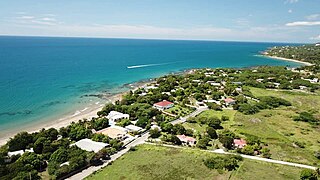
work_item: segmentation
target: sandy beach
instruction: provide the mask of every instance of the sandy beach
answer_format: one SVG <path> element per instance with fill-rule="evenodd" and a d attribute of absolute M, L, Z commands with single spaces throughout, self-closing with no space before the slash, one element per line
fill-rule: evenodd
<path fill-rule="evenodd" d="M 293 59 L 285 58 L 275 56 L 261 55 L 261 56 L 274 59 L 287 61 L 294 62 L 308 66 L 310 66 L 314 65 L 314 64 L 307 62 L 302 61 Z"/>
<path fill-rule="evenodd" d="M 98 104 L 94 107 L 90 108 L 86 108 L 79 112 L 74 114 L 68 115 L 57 120 L 51 121 L 43 121 L 42 123 L 38 123 L 38 125 L 33 125 L 32 127 L 28 127 L 22 130 L 30 133 L 38 131 L 44 128 L 46 129 L 50 128 L 54 128 L 58 129 L 62 127 L 66 127 L 67 126 L 73 122 L 76 122 L 80 120 L 85 119 L 91 120 L 93 117 L 97 117 L 97 112 L 101 110 L 103 108 L 104 104 Z M 20 130 L 12 130 L 11 132 L 6 134 L 0 138 L 0 146 L 5 144 L 9 138 L 20 132 Z M 118 100 L 121 100 L 122 95 L 128 92 L 123 92 L 109 97 L 108 100 L 110 102 L 114 102 Z"/>
<path fill-rule="evenodd" d="M 25 128 L 22 129 L 24 130 L 19 129 L 13 130 L 0 137 L 0 146 L 4 145 L 8 140 L 16 134 L 20 132 L 25 131 L 31 133 L 36 132 L 44 128 L 46 129 L 51 128 L 60 129 L 61 127 L 65 127 L 72 123 L 73 122 L 77 122 L 80 120 L 86 119 L 90 120 L 94 117 L 98 117 L 97 112 L 101 110 L 104 106 L 104 103 L 96 103 L 96 106 L 88 108 L 85 108 L 73 114 L 70 114 L 53 121 L 44 121 L 35 125 L 30 126 Z M 121 99 L 124 94 L 128 93 L 129 90 L 135 90 L 148 84 L 154 82 L 152 79 L 148 79 L 150 80 L 145 80 L 133 83 L 124 85 L 128 87 L 130 89 L 127 91 L 121 92 L 110 96 L 107 98 L 107 102 L 109 102 L 113 103 Z"/>

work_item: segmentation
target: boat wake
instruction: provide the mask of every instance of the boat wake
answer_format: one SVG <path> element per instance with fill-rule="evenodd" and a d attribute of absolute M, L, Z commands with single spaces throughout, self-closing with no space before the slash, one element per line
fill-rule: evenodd
<path fill-rule="evenodd" d="M 177 62 L 172 62 L 170 63 L 166 63 L 152 64 L 145 64 L 141 65 L 127 66 L 128 69 L 142 68 L 145 67 L 158 66 L 172 64 Z"/>

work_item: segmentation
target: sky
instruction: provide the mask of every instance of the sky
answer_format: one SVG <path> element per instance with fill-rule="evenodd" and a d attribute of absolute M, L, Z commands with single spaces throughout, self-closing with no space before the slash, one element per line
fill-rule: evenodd
<path fill-rule="evenodd" d="M 277 42 L 310 43 L 320 42 L 320 0 L 0 0 L 0 35 L 41 36 L 86 37 L 125 38 L 160 39 L 220 40 L 225 41 L 244 41 Z"/>

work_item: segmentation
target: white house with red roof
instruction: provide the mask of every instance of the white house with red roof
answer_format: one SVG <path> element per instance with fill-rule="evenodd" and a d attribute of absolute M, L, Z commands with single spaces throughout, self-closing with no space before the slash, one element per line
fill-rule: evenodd
<path fill-rule="evenodd" d="M 247 145 L 247 142 L 243 139 L 235 139 L 234 138 L 233 143 L 236 148 L 240 148 L 240 149 Z"/>
<path fill-rule="evenodd" d="M 181 142 L 187 145 L 189 145 L 194 146 L 196 143 L 196 139 L 195 138 L 183 135 L 177 135 L 177 136 L 180 140 Z"/>
<path fill-rule="evenodd" d="M 235 100 L 231 98 L 228 98 L 224 99 L 224 101 L 225 102 L 227 106 L 232 105 L 236 103 L 236 100 Z"/>
<path fill-rule="evenodd" d="M 174 106 L 174 103 L 171 102 L 166 100 L 164 100 L 160 102 L 154 104 L 153 107 L 158 108 L 156 109 L 163 110 L 168 109 Z"/>

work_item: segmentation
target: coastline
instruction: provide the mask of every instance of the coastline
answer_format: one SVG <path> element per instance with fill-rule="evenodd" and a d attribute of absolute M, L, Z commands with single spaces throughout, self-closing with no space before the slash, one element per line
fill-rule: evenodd
<path fill-rule="evenodd" d="M 65 127 L 69 125 L 73 122 L 77 122 L 81 120 L 86 119 L 90 120 L 94 117 L 98 117 L 97 112 L 101 110 L 102 110 L 105 104 L 100 104 L 95 107 L 89 108 L 91 109 L 86 108 L 82 110 L 75 112 L 77 113 L 65 115 L 52 121 L 47 121 L 45 120 L 41 122 L 41 121 L 37 124 L 23 128 L 23 130 L 19 129 L 11 129 L 13 130 L 0 137 L 0 146 L 6 144 L 9 139 L 17 134 L 17 133 L 25 131 L 29 133 L 31 133 L 39 131 L 44 128 L 45 129 L 54 128 L 58 130 L 63 127 Z M 136 82 L 123 85 L 123 86 L 127 86 L 130 90 L 123 91 L 112 95 L 108 97 L 106 103 L 109 102 L 113 103 L 117 101 L 117 100 L 121 100 L 122 96 L 130 91 L 144 86 L 154 81 L 151 79 L 149 80 L 143 80 Z"/>
<path fill-rule="evenodd" d="M 293 62 L 305 65 L 306 66 L 313 66 L 314 64 L 307 62 L 301 61 L 299 60 L 286 58 L 274 56 L 264 55 L 258 55 L 256 56 L 260 56 L 273 59 L 287 61 Z"/>

